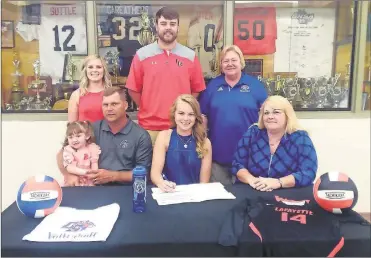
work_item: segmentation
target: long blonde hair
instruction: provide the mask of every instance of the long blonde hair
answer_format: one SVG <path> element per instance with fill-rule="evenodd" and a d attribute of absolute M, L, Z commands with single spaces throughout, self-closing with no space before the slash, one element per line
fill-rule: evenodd
<path fill-rule="evenodd" d="M 97 59 L 101 61 L 103 68 L 103 76 L 102 80 L 103 80 L 104 89 L 111 87 L 112 85 L 109 72 L 106 63 L 104 59 L 99 56 L 95 54 L 89 56 L 84 59 L 81 69 L 81 74 L 79 86 L 80 91 L 80 95 L 82 96 L 86 94 L 88 90 L 87 91 L 89 84 L 89 80 L 87 76 L 87 66 L 90 61 L 93 60 Z"/>
<path fill-rule="evenodd" d="M 263 118 L 265 105 L 268 103 L 272 105 L 276 108 L 278 108 L 282 110 L 285 114 L 286 118 L 286 127 L 285 132 L 289 134 L 290 134 L 298 130 L 304 130 L 302 126 L 300 125 L 295 112 L 292 106 L 289 101 L 285 98 L 281 96 L 277 95 L 272 96 L 268 97 L 262 105 L 259 113 L 258 126 L 261 129 L 265 128 Z"/>
<path fill-rule="evenodd" d="M 198 155 L 199 158 L 202 158 L 207 154 L 208 150 L 205 146 L 206 141 L 207 137 L 205 128 L 203 124 L 203 120 L 201 115 L 200 106 L 196 98 L 189 94 L 183 94 L 177 97 L 177 98 L 170 109 L 170 117 L 171 127 L 174 128 L 176 127 L 175 116 L 176 109 L 179 102 L 182 101 L 190 105 L 196 117 L 195 122 L 192 129 L 192 133 L 196 140 L 196 151 Z"/>

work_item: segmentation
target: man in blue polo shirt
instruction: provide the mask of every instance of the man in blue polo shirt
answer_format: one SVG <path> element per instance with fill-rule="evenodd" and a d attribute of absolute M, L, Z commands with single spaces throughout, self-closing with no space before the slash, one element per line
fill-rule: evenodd
<path fill-rule="evenodd" d="M 127 103 L 124 89 L 117 87 L 112 87 L 105 90 L 102 105 L 103 112 L 105 119 L 98 121 L 93 124 L 96 143 L 101 147 L 101 153 L 99 157 L 98 165 L 99 169 L 89 171 L 87 177 L 93 181 L 95 185 L 107 185 L 129 183 L 132 181 L 132 169 L 137 165 L 145 166 L 148 172 L 151 165 L 152 155 L 152 145 L 149 133 L 131 120 L 126 114 Z M 65 186 L 79 186 L 79 181 L 78 177 L 67 172 L 62 163 L 62 157 L 58 154 L 58 165 L 65 178 Z"/>
<path fill-rule="evenodd" d="M 209 129 L 208 136 L 212 144 L 212 154 L 213 158 L 211 182 L 220 182 L 225 185 L 233 183 L 232 175 L 229 170 L 231 166 L 233 157 L 235 151 L 239 140 L 251 124 L 258 122 L 258 115 L 260 107 L 267 97 L 267 93 L 262 83 L 254 77 L 241 72 L 245 65 L 243 54 L 237 46 L 226 46 L 221 53 L 221 66 L 222 74 L 211 81 L 204 92 L 200 95 L 200 104 L 202 113 Z"/>

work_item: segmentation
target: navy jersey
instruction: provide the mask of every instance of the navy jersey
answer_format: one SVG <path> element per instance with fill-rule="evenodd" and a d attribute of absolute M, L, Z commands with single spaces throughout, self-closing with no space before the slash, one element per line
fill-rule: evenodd
<path fill-rule="evenodd" d="M 266 200 L 260 197 L 256 200 L 246 200 L 237 205 L 229 214 L 222 227 L 219 238 L 219 244 L 226 246 L 238 246 L 238 252 L 239 256 L 309 256 L 333 257 L 340 251 L 344 244 L 344 239 L 341 235 L 339 225 L 340 221 L 336 215 L 328 212 L 319 207 L 314 201 L 308 200 L 294 201 L 276 196 L 276 200 Z M 260 249 L 255 247 L 260 245 Z"/>
<path fill-rule="evenodd" d="M 110 37 L 110 47 L 116 47 L 119 52 L 120 64 L 121 67 L 120 72 L 120 76 L 127 76 L 129 72 L 131 63 L 136 51 L 142 47 L 141 43 L 138 40 L 138 36 L 142 28 L 141 19 L 141 13 L 143 12 L 147 13 L 150 21 L 150 30 L 154 36 L 155 34 L 153 11 L 151 5 L 111 4 L 109 5 L 97 5 L 98 27 L 98 36 L 102 36 L 106 35 Z"/>

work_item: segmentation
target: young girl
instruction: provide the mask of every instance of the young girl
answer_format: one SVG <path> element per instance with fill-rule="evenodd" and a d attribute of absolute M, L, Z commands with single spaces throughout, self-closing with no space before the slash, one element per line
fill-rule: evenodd
<path fill-rule="evenodd" d="M 66 138 L 65 138 L 63 146 L 63 164 L 69 173 L 81 176 L 80 177 L 80 185 L 92 186 L 94 185 L 92 181 L 87 179 L 86 174 L 89 170 L 94 170 L 98 169 L 98 163 L 99 155 L 101 152 L 100 148 L 95 142 L 93 127 L 89 121 L 75 121 L 67 124 Z"/>

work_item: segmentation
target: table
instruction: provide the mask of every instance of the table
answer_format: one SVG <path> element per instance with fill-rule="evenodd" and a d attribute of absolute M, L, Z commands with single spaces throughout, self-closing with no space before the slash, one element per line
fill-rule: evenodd
<path fill-rule="evenodd" d="M 135 256 L 236 256 L 236 247 L 224 247 L 217 244 L 219 229 L 228 211 L 236 204 L 248 196 L 250 198 L 255 198 L 259 196 L 268 197 L 274 194 L 287 198 L 304 199 L 311 196 L 312 188 L 310 187 L 299 189 L 281 189 L 268 193 L 261 193 L 246 185 L 239 184 L 225 187 L 237 197 L 235 200 L 216 200 L 199 203 L 192 203 L 164 206 L 159 206 L 148 193 L 147 198 L 147 212 L 140 214 L 132 213 L 132 190 L 130 186 L 104 186 L 63 188 L 63 199 L 61 205 L 84 209 L 91 209 L 117 202 L 120 206 L 120 213 L 117 221 L 111 233 L 106 242 L 70 243 L 45 243 L 22 241 L 22 237 L 31 231 L 40 223 L 41 219 L 29 218 L 20 213 L 15 202 L 2 213 L 2 256 Z M 346 243 L 337 256 L 370 256 L 370 226 L 348 223 L 341 228 Z M 151 193 L 150 187 L 146 190 Z M 296 243 L 294 238 L 291 243 Z"/>

